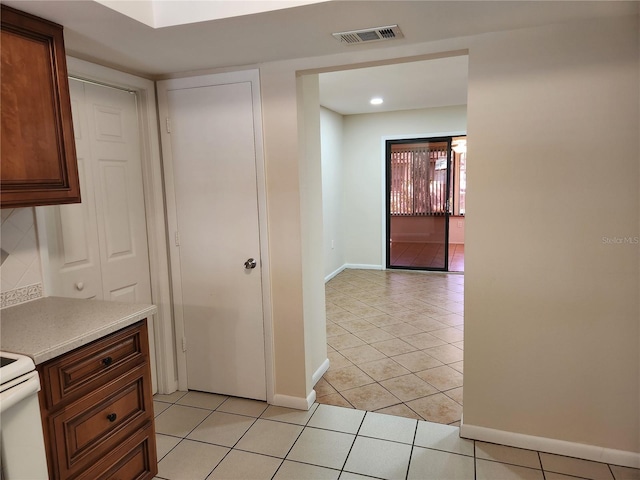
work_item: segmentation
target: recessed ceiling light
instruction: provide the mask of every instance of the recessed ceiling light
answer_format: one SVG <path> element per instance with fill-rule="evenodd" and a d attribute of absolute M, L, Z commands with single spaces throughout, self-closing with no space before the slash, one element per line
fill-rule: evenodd
<path fill-rule="evenodd" d="M 383 103 L 383 99 L 379 97 L 375 97 L 371 99 L 370 102 L 373 105 L 379 105 Z"/>

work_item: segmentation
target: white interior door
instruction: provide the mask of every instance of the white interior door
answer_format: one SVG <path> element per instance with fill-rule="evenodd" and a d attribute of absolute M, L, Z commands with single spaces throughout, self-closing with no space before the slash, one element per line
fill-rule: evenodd
<path fill-rule="evenodd" d="M 100 250 L 104 299 L 132 303 L 151 303 L 148 248 L 137 112 L 135 95 L 122 90 L 89 84 L 84 84 L 86 104 L 88 110 L 93 166 L 95 201 Z"/>
<path fill-rule="evenodd" d="M 175 195 L 177 227 L 176 241 L 179 245 L 179 278 L 181 295 L 177 302 L 182 311 L 186 341 L 187 387 L 191 389 L 257 399 L 266 399 L 265 349 L 256 168 L 256 153 L 252 82 L 238 82 L 167 90 L 167 101 L 170 129 L 169 139 Z"/>
<path fill-rule="evenodd" d="M 125 91 L 70 79 L 70 91 L 81 184 L 82 204 L 47 207 L 47 239 L 51 271 L 50 294 L 78 298 L 93 298 L 134 303 L 151 303 L 149 266 L 137 113 L 135 95 Z"/>

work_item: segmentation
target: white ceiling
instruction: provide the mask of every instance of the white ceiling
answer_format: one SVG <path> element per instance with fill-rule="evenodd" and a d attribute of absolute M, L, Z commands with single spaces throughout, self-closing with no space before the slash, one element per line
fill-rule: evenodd
<path fill-rule="evenodd" d="M 467 55 L 423 61 L 319 74 L 320 94 L 320 104 L 343 115 L 438 107 L 467 104 L 468 56 Z M 376 106 L 369 103 L 372 97 L 381 97 L 385 103 Z"/>
<path fill-rule="evenodd" d="M 638 14 L 638 1 L 533 1 L 377 0 L 331 1 L 266 12 L 154 29 L 93 0 L 0 0 L 3 3 L 61 24 L 65 27 L 65 44 L 70 55 L 150 78 L 181 72 L 259 64 L 264 62 L 342 53 L 351 49 L 370 50 L 477 34 L 596 17 Z M 330 108 L 343 113 L 367 112 L 357 105 L 378 90 L 385 96 L 385 103 L 376 111 L 393 108 L 417 108 L 466 103 L 466 63 L 460 58 L 432 61 L 321 75 L 323 102 Z M 405 36 L 401 39 L 345 46 L 333 38 L 331 33 L 386 25 L 399 24 Z M 162 0 L 186 10 L 202 8 L 202 0 Z M 132 10 L 141 9 L 136 0 L 117 0 Z M 402 78 L 402 91 L 387 90 L 398 83 L 398 77 Z M 205 0 L 221 4 L 245 0 Z"/>

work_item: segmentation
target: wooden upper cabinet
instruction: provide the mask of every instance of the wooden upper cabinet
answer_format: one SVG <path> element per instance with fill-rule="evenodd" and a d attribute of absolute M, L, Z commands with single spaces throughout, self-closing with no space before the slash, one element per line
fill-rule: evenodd
<path fill-rule="evenodd" d="M 1 89 L 1 124 L 0 207 L 4 208 L 80 202 L 80 194 L 63 35 L 63 28 L 56 24 L 2 5 L 1 10 L 1 63 L 0 67 Z"/>

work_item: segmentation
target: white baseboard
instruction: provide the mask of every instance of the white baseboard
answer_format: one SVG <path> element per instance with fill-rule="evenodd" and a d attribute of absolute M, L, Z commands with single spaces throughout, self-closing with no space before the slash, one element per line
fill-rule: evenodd
<path fill-rule="evenodd" d="M 315 403 L 316 399 L 316 393 L 314 389 L 313 388 L 307 397 L 306 402 L 307 400 L 307 410 L 311 408 L 311 406 Z"/>
<path fill-rule="evenodd" d="M 169 394 L 173 393 L 178 390 L 178 382 L 177 380 L 173 380 L 172 382 L 167 385 L 165 391 L 160 392 L 159 390 L 157 393 L 164 394 Z"/>
<path fill-rule="evenodd" d="M 321 365 L 312 376 L 312 385 L 315 386 L 315 384 L 319 381 L 329 368 L 330 366 L 330 362 L 328 358 L 324 360 L 324 361 Z"/>
<path fill-rule="evenodd" d="M 384 267 L 382 265 L 364 264 L 344 264 L 339 268 L 325 277 L 325 283 L 326 283 L 346 269 L 354 269 L 375 270 L 384 270 Z"/>
<path fill-rule="evenodd" d="M 336 270 L 325 277 L 325 283 L 326 283 L 343 271 L 346 267 L 347 266 L 343 265 Z"/>
<path fill-rule="evenodd" d="M 309 410 L 315 401 L 316 399 L 316 392 L 312 389 L 308 396 L 306 398 L 302 397 L 296 397 L 285 395 L 279 394 L 275 394 L 273 398 L 273 405 L 278 406 L 301 410 Z"/>
<path fill-rule="evenodd" d="M 313 388 L 306 398 L 277 394 L 274 396 L 272 404 L 274 405 L 291 408 L 302 410 L 309 410 L 315 401 L 316 399 L 316 393 Z M 330 366 L 330 362 L 328 357 L 320 366 L 312 376 L 312 384 L 314 385 L 319 381 Z"/>
<path fill-rule="evenodd" d="M 356 269 L 375 270 L 384 270 L 384 268 L 382 265 L 366 264 L 345 264 L 344 267 L 346 269 Z"/>
<path fill-rule="evenodd" d="M 635 468 L 640 468 L 640 453 L 606 448 L 591 445 L 523 434 L 499 430 L 478 426 L 465 424 L 463 419 L 460 428 L 460 436 L 464 438 L 526 449 L 589 460 L 599 462 Z"/>

